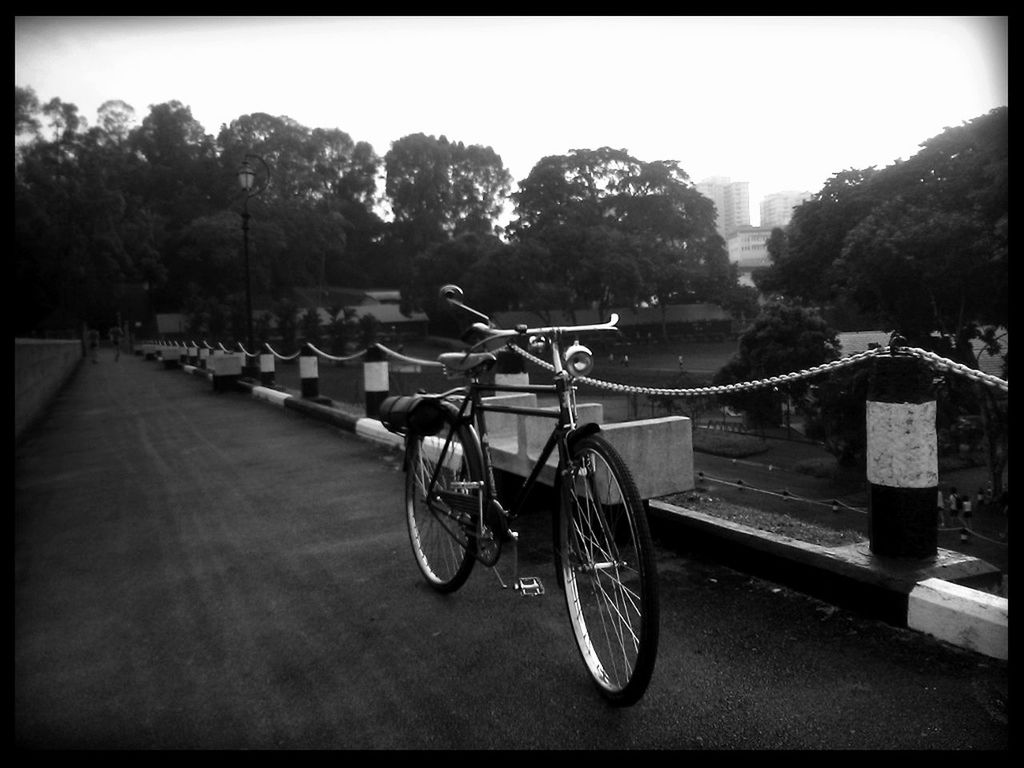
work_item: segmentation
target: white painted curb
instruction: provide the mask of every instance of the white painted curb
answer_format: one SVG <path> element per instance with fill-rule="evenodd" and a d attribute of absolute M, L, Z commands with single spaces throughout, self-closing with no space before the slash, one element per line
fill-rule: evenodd
<path fill-rule="evenodd" d="M 935 578 L 921 581 L 911 592 L 908 601 L 908 627 L 951 643 L 997 659 L 1008 660 L 1008 599 Z"/>
<path fill-rule="evenodd" d="M 404 437 L 388 431 L 379 420 L 371 418 L 361 418 L 356 420 L 355 428 L 355 432 L 358 436 L 378 442 L 386 445 L 398 447 L 404 445 Z"/>
<path fill-rule="evenodd" d="M 264 400 L 283 407 L 284 401 L 293 396 L 289 393 L 280 391 L 266 387 L 258 386 L 253 386 L 251 393 L 253 397 L 260 400 Z"/>

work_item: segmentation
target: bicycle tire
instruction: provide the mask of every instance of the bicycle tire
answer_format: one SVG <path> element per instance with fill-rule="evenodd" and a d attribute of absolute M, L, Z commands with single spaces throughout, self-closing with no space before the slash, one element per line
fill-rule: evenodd
<path fill-rule="evenodd" d="M 576 644 L 585 665 L 601 694 L 613 705 L 626 706 L 636 703 L 645 693 L 654 671 L 659 637 L 660 614 L 655 554 L 645 511 L 630 470 L 612 446 L 601 435 L 587 435 L 572 446 L 572 466 L 559 487 L 558 547 L 556 561 Z"/>
<path fill-rule="evenodd" d="M 470 428 L 459 424 L 449 414 L 445 421 L 445 428 L 436 436 L 408 436 L 406 443 L 406 480 L 405 497 L 407 525 L 411 544 L 418 568 L 430 586 L 442 593 L 453 592 L 463 585 L 468 578 L 475 562 L 476 540 L 472 533 L 472 520 L 466 521 L 467 514 L 440 502 L 427 502 L 426 487 L 440 458 L 440 451 L 448 434 L 452 434 L 452 442 L 438 479 L 437 490 L 454 494 L 450 499 L 459 502 L 459 495 L 467 498 L 460 504 L 464 509 L 473 503 L 482 491 L 452 489 L 452 481 L 480 482 L 483 478 L 482 461 L 479 444 Z"/>

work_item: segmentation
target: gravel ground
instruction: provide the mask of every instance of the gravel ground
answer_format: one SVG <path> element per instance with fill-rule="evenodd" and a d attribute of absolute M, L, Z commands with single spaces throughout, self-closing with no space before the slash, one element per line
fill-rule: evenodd
<path fill-rule="evenodd" d="M 826 547 L 836 547 L 864 542 L 868 539 L 860 532 L 849 530 L 837 530 L 823 527 L 789 516 L 746 506 L 742 506 L 706 495 L 691 492 L 667 497 L 666 502 L 681 507 L 761 530 Z"/>

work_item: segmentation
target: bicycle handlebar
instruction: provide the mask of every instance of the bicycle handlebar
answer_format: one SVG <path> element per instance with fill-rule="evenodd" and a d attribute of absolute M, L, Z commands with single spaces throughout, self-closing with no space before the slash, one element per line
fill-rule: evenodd
<path fill-rule="evenodd" d="M 589 331 L 616 330 L 619 317 L 617 313 L 612 313 L 609 320 L 603 323 L 589 324 L 573 326 L 546 326 L 531 328 L 521 325 L 512 330 L 495 328 L 489 317 L 463 303 L 461 299 L 464 294 L 461 288 L 453 284 L 447 284 L 440 289 L 440 298 L 486 321 L 473 323 L 472 329 L 487 336 L 474 347 L 499 338 L 515 336 L 536 335 L 554 335 L 579 333 Z"/>

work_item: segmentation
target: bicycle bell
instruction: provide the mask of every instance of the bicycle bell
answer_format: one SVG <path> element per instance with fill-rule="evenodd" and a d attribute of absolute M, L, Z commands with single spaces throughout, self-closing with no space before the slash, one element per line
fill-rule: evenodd
<path fill-rule="evenodd" d="M 594 366 L 593 354 L 589 348 L 580 344 L 577 339 L 565 352 L 565 366 L 573 376 L 587 376 L 592 370 Z"/>

